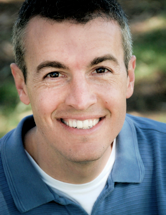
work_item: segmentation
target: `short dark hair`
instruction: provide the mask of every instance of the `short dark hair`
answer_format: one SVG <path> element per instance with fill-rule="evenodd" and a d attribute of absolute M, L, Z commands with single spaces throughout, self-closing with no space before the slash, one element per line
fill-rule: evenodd
<path fill-rule="evenodd" d="M 117 21 L 117 22 L 121 28 L 123 42 L 124 56 L 124 61 L 127 70 L 128 68 L 128 63 L 131 57 L 132 53 L 132 41 L 130 31 L 128 25 L 128 21 L 124 12 L 119 4 L 116 0 L 27 0 L 23 3 L 19 12 L 18 17 L 15 23 L 13 33 L 13 42 L 15 58 L 16 63 L 23 73 L 25 81 L 27 77 L 27 71 L 24 59 L 26 48 L 24 45 L 24 35 L 26 34 L 25 30 L 28 23 L 33 17 L 38 16 L 54 20 L 58 22 L 61 22 L 65 20 L 74 21 L 75 23 L 79 23 L 84 24 L 93 19 L 97 17 L 101 17 Z"/>

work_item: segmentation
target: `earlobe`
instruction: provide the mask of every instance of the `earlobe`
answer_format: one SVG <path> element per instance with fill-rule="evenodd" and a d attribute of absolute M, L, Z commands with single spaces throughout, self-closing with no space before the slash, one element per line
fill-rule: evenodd
<path fill-rule="evenodd" d="M 15 83 L 16 88 L 18 92 L 20 99 L 24 104 L 28 105 L 30 102 L 29 97 L 27 91 L 27 87 L 25 83 L 23 74 L 21 70 L 19 68 L 15 63 L 12 63 L 10 66 L 11 70 Z"/>
<path fill-rule="evenodd" d="M 134 56 L 132 56 L 129 62 L 128 69 L 128 78 L 127 89 L 126 98 L 130 98 L 132 95 L 134 91 L 135 73 L 134 75 L 136 64 L 136 57 Z"/>

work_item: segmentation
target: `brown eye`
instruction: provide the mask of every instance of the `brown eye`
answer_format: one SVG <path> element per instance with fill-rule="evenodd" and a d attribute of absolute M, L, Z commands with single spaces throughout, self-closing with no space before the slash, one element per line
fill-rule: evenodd
<path fill-rule="evenodd" d="M 105 68 L 99 68 L 95 70 L 97 74 L 98 73 L 104 73 L 109 72 L 109 70 Z"/>
<path fill-rule="evenodd" d="M 52 72 L 50 73 L 45 77 L 56 78 L 60 76 L 60 73 L 58 72 Z"/>

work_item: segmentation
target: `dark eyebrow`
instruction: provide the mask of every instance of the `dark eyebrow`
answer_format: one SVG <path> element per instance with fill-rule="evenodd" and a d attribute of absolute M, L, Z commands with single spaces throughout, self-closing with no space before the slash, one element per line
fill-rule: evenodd
<path fill-rule="evenodd" d="M 61 63 L 57 61 L 46 61 L 44 62 L 43 62 L 37 66 L 37 73 L 39 73 L 41 69 L 48 67 L 56 68 L 61 69 L 70 69 L 62 63 Z M 113 56 L 109 54 L 99 57 L 94 58 L 90 64 L 90 66 L 93 66 L 98 64 L 104 61 L 105 61 L 109 60 L 115 62 L 118 66 L 119 64 L 116 58 Z"/>
<path fill-rule="evenodd" d="M 37 66 L 37 72 L 38 74 L 40 70 L 47 67 L 51 67 L 61 69 L 68 69 L 68 67 L 67 67 L 63 64 L 57 61 L 47 61 L 43 62 Z"/>
<path fill-rule="evenodd" d="M 104 61 L 108 61 L 107 60 L 115 62 L 118 66 L 119 65 L 118 60 L 113 56 L 109 54 L 99 57 L 94 58 L 93 60 L 90 64 L 90 66 L 93 66 L 98 64 Z"/>

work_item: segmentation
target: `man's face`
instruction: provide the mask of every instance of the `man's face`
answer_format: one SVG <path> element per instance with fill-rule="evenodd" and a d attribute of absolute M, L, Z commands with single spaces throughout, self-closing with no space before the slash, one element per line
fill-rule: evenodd
<path fill-rule="evenodd" d="M 22 91 L 18 89 L 22 101 L 26 104 L 31 103 L 32 109 L 37 127 L 36 132 L 38 139 L 47 150 L 54 152 L 60 156 L 65 160 L 77 162 L 82 162 L 96 160 L 102 158 L 110 148 L 111 144 L 120 131 L 124 122 L 126 110 L 126 98 L 130 97 L 133 91 L 135 60 L 134 56 L 130 61 L 128 75 L 124 63 L 124 55 L 120 27 L 116 22 L 104 20 L 98 17 L 84 25 L 72 23 L 66 21 L 60 23 L 44 19 L 39 17 L 34 17 L 30 22 L 27 27 L 25 42 L 26 51 L 25 60 L 27 68 L 27 83 L 22 83 Z"/>

